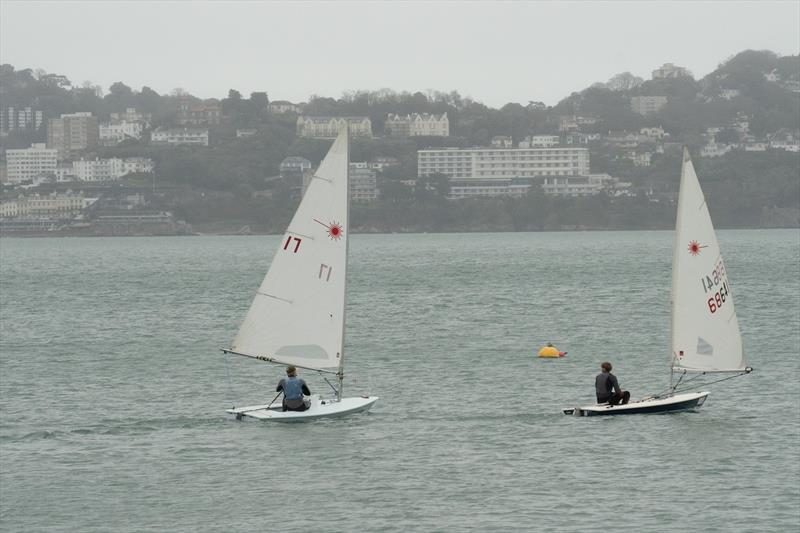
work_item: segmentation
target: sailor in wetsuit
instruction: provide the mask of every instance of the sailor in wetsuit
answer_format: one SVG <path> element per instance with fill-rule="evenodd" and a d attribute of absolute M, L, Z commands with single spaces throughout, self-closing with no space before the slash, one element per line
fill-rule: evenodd
<path fill-rule="evenodd" d="M 615 376 L 611 374 L 612 366 L 608 361 L 601 364 L 601 373 L 596 376 L 596 394 L 598 404 L 607 403 L 611 405 L 627 404 L 630 398 L 630 393 L 627 391 L 622 391 Z"/>
<path fill-rule="evenodd" d="M 308 405 L 304 401 L 304 395 L 310 396 L 310 391 L 304 380 L 297 377 L 297 369 L 293 366 L 288 366 L 286 370 L 287 377 L 280 380 L 276 388 L 276 392 L 282 391 L 284 396 L 282 404 L 283 406 L 283 411 L 304 411 L 308 409 Z"/>

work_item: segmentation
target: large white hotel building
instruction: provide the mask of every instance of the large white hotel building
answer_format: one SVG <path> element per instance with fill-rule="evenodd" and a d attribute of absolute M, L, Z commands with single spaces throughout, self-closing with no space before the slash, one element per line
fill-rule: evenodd
<path fill-rule="evenodd" d="M 473 148 L 467 149 L 451 148 L 418 150 L 418 177 L 427 177 L 437 173 L 446 174 L 454 181 L 460 182 L 523 179 L 533 179 L 556 176 L 586 176 L 590 173 L 589 152 L 588 148 L 549 148 Z"/>

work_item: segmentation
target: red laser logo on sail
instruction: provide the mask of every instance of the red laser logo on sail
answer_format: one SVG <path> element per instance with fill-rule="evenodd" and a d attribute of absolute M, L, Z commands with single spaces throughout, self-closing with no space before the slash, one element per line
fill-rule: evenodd
<path fill-rule="evenodd" d="M 689 243 L 688 248 L 689 251 L 691 255 L 695 256 L 699 255 L 701 249 L 707 247 L 707 245 L 701 245 L 696 241 L 694 240 Z"/>
<path fill-rule="evenodd" d="M 316 222 L 320 224 L 325 227 L 328 231 L 327 232 L 330 239 L 338 241 L 341 237 L 343 233 L 343 229 L 340 223 L 336 222 L 331 222 L 330 224 L 326 224 L 316 219 L 312 219 Z"/>

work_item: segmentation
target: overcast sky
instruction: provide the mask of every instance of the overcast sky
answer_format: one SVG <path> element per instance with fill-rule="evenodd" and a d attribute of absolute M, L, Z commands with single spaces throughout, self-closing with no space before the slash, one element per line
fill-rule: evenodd
<path fill-rule="evenodd" d="M 430 2 L 395 2 L 137 1 L 35 1 L 1 0 L 0 5 L 0 60 L 19 68 L 38 68 L 65 75 L 76 84 L 89 80 L 106 88 L 117 80 L 139 89 L 144 84 L 163 94 L 180 87 L 200 97 L 224 97 L 232 87 L 247 95 L 253 91 L 268 91 L 271 100 L 305 101 L 311 94 L 338 97 L 346 90 L 390 88 L 399 91 L 456 90 L 494 107 L 510 102 L 542 101 L 551 105 L 571 93 L 626 70 L 648 79 L 652 70 L 667 61 L 687 67 L 699 78 L 714 70 L 722 60 L 745 49 L 769 49 L 786 56 L 800 53 L 800 1 L 716 2 Z"/>

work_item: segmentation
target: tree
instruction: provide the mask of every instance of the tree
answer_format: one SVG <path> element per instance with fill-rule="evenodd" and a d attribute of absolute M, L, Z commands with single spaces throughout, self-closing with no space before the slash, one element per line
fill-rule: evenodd
<path fill-rule="evenodd" d="M 242 99 L 241 93 L 238 91 L 234 89 L 230 89 L 228 93 L 228 99 L 234 101 L 238 101 Z"/>

